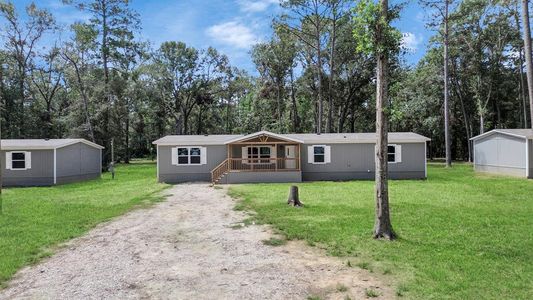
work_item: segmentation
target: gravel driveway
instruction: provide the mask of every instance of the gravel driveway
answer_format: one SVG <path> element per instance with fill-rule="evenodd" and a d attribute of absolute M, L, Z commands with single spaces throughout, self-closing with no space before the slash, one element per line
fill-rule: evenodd
<path fill-rule="evenodd" d="M 341 260 L 325 256 L 318 250 L 294 241 L 279 247 L 264 245 L 262 241 L 270 238 L 272 234 L 268 227 L 255 225 L 234 229 L 234 225 L 246 218 L 246 213 L 233 211 L 235 201 L 228 197 L 223 189 L 215 189 L 205 184 L 182 184 L 167 190 L 171 195 L 167 200 L 147 209 L 139 209 L 99 226 L 84 236 L 73 240 L 60 249 L 55 255 L 39 264 L 21 270 L 0 294 L 0 299 L 219 299 L 305 299 L 313 294 L 322 298 L 343 299 L 348 295 L 353 299 L 366 298 L 366 289 L 373 289 L 381 294 L 380 298 L 393 298 L 391 288 L 383 284 L 366 271 L 345 266 Z M 346 292 L 340 285 L 347 287 Z"/>

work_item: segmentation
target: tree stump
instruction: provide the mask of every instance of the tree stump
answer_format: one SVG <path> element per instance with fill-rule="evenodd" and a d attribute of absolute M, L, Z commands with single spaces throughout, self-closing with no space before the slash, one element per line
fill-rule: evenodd
<path fill-rule="evenodd" d="M 287 204 L 290 205 L 297 207 L 301 207 L 304 205 L 300 202 L 298 188 L 297 186 L 291 186 L 289 190 L 289 193 L 288 200 Z"/>

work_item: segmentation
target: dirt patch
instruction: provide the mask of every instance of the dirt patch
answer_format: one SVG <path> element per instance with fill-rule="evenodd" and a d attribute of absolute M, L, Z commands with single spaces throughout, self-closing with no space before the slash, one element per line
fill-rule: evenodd
<path fill-rule="evenodd" d="M 205 184 L 183 184 L 166 191 L 172 194 L 167 200 L 151 208 L 134 211 L 98 227 L 82 237 L 72 241 L 50 258 L 37 265 L 21 270 L 0 294 L 1 299 L 21 298 L 40 299 L 255 299 L 306 299 L 313 296 L 323 299 L 367 299 L 367 290 L 375 290 L 380 296 L 376 299 L 388 299 L 394 296 L 393 290 L 365 270 L 347 267 L 341 260 L 323 255 L 319 250 L 295 241 L 273 246 L 263 242 L 272 238 L 272 234 L 268 226 L 258 225 L 235 227 L 247 218 L 246 213 L 234 211 L 235 201 L 225 194 L 225 190 L 212 188 Z"/>

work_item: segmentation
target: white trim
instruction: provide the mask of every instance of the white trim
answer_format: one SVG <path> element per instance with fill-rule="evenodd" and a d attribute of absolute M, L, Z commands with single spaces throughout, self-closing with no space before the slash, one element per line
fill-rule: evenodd
<path fill-rule="evenodd" d="M 175 151 L 171 151 L 172 154 L 172 160 L 176 159 L 175 160 L 176 163 L 172 165 L 179 166 L 201 166 L 206 164 L 202 164 L 202 151 L 206 150 L 206 162 L 207 160 L 207 148 L 200 146 L 177 146 L 171 149 L 175 149 Z M 191 156 L 190 152 L 192 148 L 198 148 L 200 151 L 200 163 L 196 164 L 194 164 L 190 163 Z M 188 159 L 188 163 L 186 164 L 180 164 L 179 161 L 179 154 L 178 149 L 180 148 L 184 148 L 188 149 L 188 156 L 187 154 Z M 174 154 L 173 152 L 175 152 L 175 157 Z M 193 155 L 196 156 L 198 155 Z"/>
<path fill-rule="evenodd" d="M 529 150 L 529 141 L 526 137 L 526 154 L 525 152 L 526 158 L 526 177 L 529 178 L 530 176 L 530 170 L 531 168 L 529 159 L 530 155 Z"/>
<path fill-rule="evenodd" d="M 159 183 L 160 176 L 159 171 L 160 173 L 159 164 L 159 145 L 156 145 L 156 160 L 157 176 L 157 180 Z"/>
<path fill-rule="evenodd" d="M 252 144 L 248 146 L 243 146 L 241 149 L 241 154 L 242 162 L 243 164 L 252 165 L 263 165 L 272 164 L 272 159 L 277 157 L 277 150 L 275 146 L 273 145 L 252 145 Z M 270 149 L 269 154 L 269 158 L 261 158 L 261 148 L 268 148 Z M 258 148 L 258 157 L 256 158 L 253 157 L 253 149 L 252 152 L 252 156 L 251 158 L 248 154 L 248 149 L 251 148 Z M 270 160 L 267 162 L 261 162 L 261 160 L 268 160 L 266 159 Z M 257 162 L 252 162 L 254 161 L 259 161 Z"/>
<path fill-rule="evenodd" d="M 395 164 L 402 163 L 402 159 L 403 160 L 401 156 L 402 154 L 401 152 L 401 145 L 397 144 L 388 144 L 387 147 L 387 162 L 390 164 Z M 388 154 L 389 156 L 388 147 L 391 146 L 395 148 L 395 153 L 394 151 L 395 159 L 394 161 L 388 161 Z M 398 147 L 400 150 L 400 151 L 398 151 Z M 399 160 L 398 158 L 399 156 Z"/>
<path fill-rule="evenodd" d="M 229 144 L 243 141 L 263 135 L 267 135 L 284 141 L 293 142 L 303 144 L 304 142 L 300 140 L 273 133 L 268 131 L 262 131 L 258 132 L 247 135 L 225 142 L 224 144 Z"/>
<path fill-rule="evenodd" d="M 328 145 L 312 145 L 308 147 L 311 147 L 312 151 L 312 160 L 310 160 L 308 157 L 308 161 L 311 161 L 311 165 L 312 164 L 319 165 L 323 165 L 328 164 L 326 157 L 326 147 L 327 149 Z M 316 162 L 314 158 L 315 155 L 314 150 L 315 147 L 323 147 L 324 149 L 324 162 Z"/>
<path fill-rule="evenodd" d="M 471 138 L 472 139 L 469 139 L 474 141 L 491 135 L 498 133 L 505 135 L 523 139 L 524 137 L 527 141 L 529 138 L 529 137 L 523 135 L 519 135 L 495 129 L 485 133 Z"/>
<path fill-rule="evenodd" d="M 427 179 L 428 164 L 427 153 L 427 143 L 424 143 L 424 150 L 425 154 L 424 158 L 425 156 L 424 162 L 425 160 L 425 178 Z"/>
<path fill-rule="evenodd" d="M 53 170 L 54 185 L 57 184 L 57 149 L 54 149 Z"/>
<path fill-rule="evenodd" d="M 6 152 L 6 169 L 13 171 L 23 171 L 31 169 L 31 152 L 25 151 L 8 151 L 10 152 Z M 13 164 L 12 155 L 15 153 L 24 153 L 24 161 L 25 167 L 23 168 L 13 168 Z M 28 161 L 30 162 L 29 165 L 30 165 L 28 168 Z M 9 160 L 8 159 L 8 155 L 10 157 Z M 8 161 L 11 162 L 8 165 Z M 21 160 L 16 160 L 19 161 Z"/>
<path fill-rule="evenodd" d="M 79 143 L 82 143 L 95 148 L 100 149 L 105 149 L 104 147 L 97 144 L 84 139 L 78 139 L 65 143 L 67 144 L 57 146 L 56 149 L 57 149 L 72 145 Z"/>
<path fill-rule="evenodd" d="M 48 146 L 44 145 L 35 146 L 29 145 L 3 145 L 2 150 L 12 151 L 37 150 L 50 150 L 57 149 L 65 147 L 79 143 L 82 143 L 87 145 L 101 150 L 105 148 L 97 144 L 91 142 L 84 139 L 64 139 L 64 143 L 60 144 L 52 145 Z M 46 142 L 46 140 L 40 140 L 38 141 Z M 50 142 L 54 142 L 54 140 L 49 140 Z M 8 139 L 3 141 L 9 141 Z M 24 141 L 23 139 L 19 141 Z"/>

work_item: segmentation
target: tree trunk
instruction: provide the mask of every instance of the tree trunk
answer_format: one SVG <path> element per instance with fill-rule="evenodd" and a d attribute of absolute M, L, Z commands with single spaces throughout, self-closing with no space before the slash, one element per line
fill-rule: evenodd
<path fill-rule="evenodd" d="M 451 150 L 451 141 L 449 121 L 449 76 L 448 72 L 449 56 L 448 52 L 449 40 L 449 26 L 448 22 L 449 4 L 449 0 L 445 0 L 445 6 L 444 29 L 444 107 L 445 129 L 445 141 L 446 167 L 451 167 L 452 163 Z"/>
<path fill-rule="evenodd" d="M 131 163 L 130 162 L 130 146 L 129 148 L 130 142 L 130 136 L 129 132 L 130 128 L 130 123 L 129 112 L 127 116 L 126 115 L 125 126 L 125 157 L 124 162 L 127 164 Z"/>
<path fill-rule="evenodd" d="M 322 131 L 323 108 L 322 89 L 322 65 L 321 54 L 322 56 L 321 47 L 321 39 L 320 24 L 321 20 L 319 20 L 320 17 L 317 10 L 316 15 L 317 19 L 316 32 L 317 61 L 316 65 L 317 81 L 318 105 L 317 128 L 317 132 L 319 135 Z M 318 11 L 318 6 L 317 9 Z"/>
<path fill-rule="evenodd" d="M 375 150 L 375 173 L 376 186 L 375 190 L 376 194 L 376 215 L 374 231 L 374 238 L 378 239 L 381 238 L 392 240 L 396 238 L 390 219 L 388 185 L 388 127 L 388 117 L 385 112 L 384 107 L 388 102 L 388 54 L 387 50 L 380 50 L 377 55 L 376 107 L 376 130 L 377 138 Z M 381 10 L 383 19 L 387 19 L 388 9 L 388 0 L 380 0 Z M 377 41 L 379 45 L 384 43 L 383 39 L 384 37 L 382 31 L 385 29 L 378 25 L 377 32 Z"/>
<path fill-rule="evenodd" d="M 335 74 L 335 63 L 334 59 L 336 42 L 336 16 L 334 16 L 333 19 L 331 39 L 330 62 L 330 77 L 328 91 L 328 112 L 327 129 L 326 133 L 333 133 L 333 112 L 334 108 L 333 101 L 333 89 Z"/>
<path fill-rule="evenodd" d="M 526 91 L 524 79 L 523 69 L 524 57 L 523 58 L 524 53 L 524 49 L 522 45 L 518 48 L 519 52 L 519 64 L 518 68 L 519 78 L 519 97 L 522 102 L 523 110 L 523 119 L 524 117 L 523 124 L 524 128 L 528 128 L 527 107 Z M 521 31 L 521 27 L 519 19 L 518 10 L 518 6 L 516 9 L 517 12 L 513 14 L 515 19 L 515 24 L 519 33 Z"/>
<path fill-rule="evenodd" d="M 529 6 L 528 8 L 529 0 L 522 0 L 522 12 L 524 41 L 525 57 L 526 59 L 527 75 L 528 93 L 530 105 L 530 114 L 531 126 L 533 129 L 533 68 L 532 53 L 531 36 L 531 32 L 529 18 Z"/>
<path fill-rule="evenodd" d="M 283 133 L 282 118 L 281 99 L 281 83 L 279 82 L 275 85 L 277 85 L 277 90 L 276 94 L 277 100 L 278 121 L 278 133 Z"/>
<path fill-rule="evenodd" d="M 295 70 L 291 69 L 290 77 L 291 91 L 292 111 L 293 129 L 292 129 L 294 133 L 298 133 L 299 129 L 299 119 L 297 103 L 295 92 L 294 83 L 294 71 Z"/>
<path fill-rule="evenodd" d="M 289 190 L 289 194 L 287 204 L 290 205 L 297 207 L 301 207 L 304 205 L 300 202 L 298 188 L 297 186 L 291 186 Z"/>

